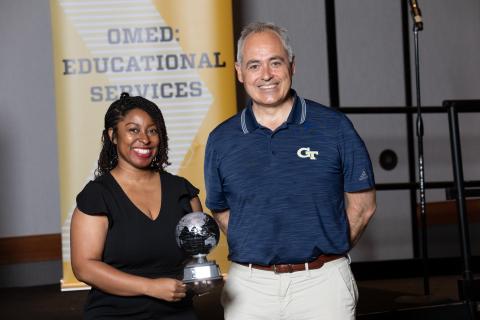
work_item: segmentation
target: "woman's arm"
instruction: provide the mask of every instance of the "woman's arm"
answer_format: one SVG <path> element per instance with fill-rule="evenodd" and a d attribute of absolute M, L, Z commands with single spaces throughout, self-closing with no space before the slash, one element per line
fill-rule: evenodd
<path fill-rule="evenodd" d="M 71 258 L 73 271 L 77 279 L 111 294 L 126 296 L 130 296 L 145 295 L 169 301 L 178 301 L 185 297 L 186 289 L 185 285 L 179 280 L 168 278 L 151 279 L 133 275 L 123 272 L 101 261 L 103 251 L 108 227 L 108 220 L 106 216 L 94 216 L 88 215 L 76 208 L 73 214 L 71 224 Z"/>
<path fill-rule="evenodd" d="M 199 198 L 197 197 L 195 197 L 190 200 L 190 204 L 192 209 L 192 212 L 202 212 L 203 210 L 202 205 Z"/>

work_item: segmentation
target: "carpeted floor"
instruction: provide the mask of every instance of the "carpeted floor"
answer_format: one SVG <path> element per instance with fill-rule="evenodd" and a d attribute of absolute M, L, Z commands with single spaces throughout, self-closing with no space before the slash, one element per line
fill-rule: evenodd
<path fill-rule="evenodd" d="M 358 320 L 400 319 L 468 319 L 465 306 L 458 300 L 456 281 L 457 277 L 437 277 L 430 279 L 431 295 L 427 296 L 423 295 L 423 279 L 419 278 L 409 279 L 400 279 L 365 281 L 358 281 L 360 297 L 358 308 Z M 79 291 L 61 292 L 58 284 L 43 286 L 23 288 L 0 288 L 0 319 L 7 320 L 33 319 L 38 320 L 72 320 L 81 319 L 82 310 L 87 291 Z M 218 302 L 219 291 L 197 298 L 195 302 L 201 320 L 222 320 L 222 310 Z"/>

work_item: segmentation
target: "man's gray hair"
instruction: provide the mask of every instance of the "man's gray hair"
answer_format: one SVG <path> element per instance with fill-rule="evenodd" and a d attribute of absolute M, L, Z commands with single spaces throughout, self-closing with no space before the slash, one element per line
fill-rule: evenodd
<path fill-rule="evenodd" d="M 243 55 L 243 51 L 245 40 L 250 34 L 254 33 L 258 33 L 267 31 L 271 31 L 278 35 L 281 41 L 284 48 L 288 55 L 289 62 L 292 63 L 294 55 L 292 46 L 291 46 L 287 31 L 286 29 L 269 22 L 253 22 L 244 27 L 238 40 L 237 45 L 237 55 L 236 59 L 237 63 L 242 63 Z"/>

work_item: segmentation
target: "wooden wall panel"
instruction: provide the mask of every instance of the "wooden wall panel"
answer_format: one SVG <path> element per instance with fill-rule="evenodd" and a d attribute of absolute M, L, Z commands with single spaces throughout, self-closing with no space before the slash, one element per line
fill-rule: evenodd
<path fill-rule="evenodd" d="M 0 238 L 0 265 L 35 262 L 55 260 L 61 259 L 61 239 L 60 234 L 47 234 L 43 235 L 23 236 L 18 237 Z"/>

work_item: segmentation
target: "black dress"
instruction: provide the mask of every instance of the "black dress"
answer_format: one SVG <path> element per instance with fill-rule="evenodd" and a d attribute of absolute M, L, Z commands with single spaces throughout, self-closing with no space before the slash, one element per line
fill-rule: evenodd
<path fill-rule="evenodd" d="M 185 179 L 162 171 L 160 175 L 162 195 L 161 211 L 156 220 L 152 220 L 139 210 L 127 196 L 110 173 L 106 174 L 89 182 L 77 197 L 77 207 L 83 212 L 90 215 L 106 215 L 108 219 L 108 227 L 103 254 L 102 261 L 124 272 L 150 278 L 166 277 L 182 279 L 183 264 L 188 257 L 178 248 L 175 238 L 175 227 L 181 217 L 191 211 L 190 200 L 198 194 L 198 190 Z M 146 296 L 123 297 L 107 293 L 93 286 L 88 296 L 84 314 L 84 319 L 159 319 L 192 320 L 197 319 L 194 313 L 190 295 L 178 302 L 170 302 Z"/>

